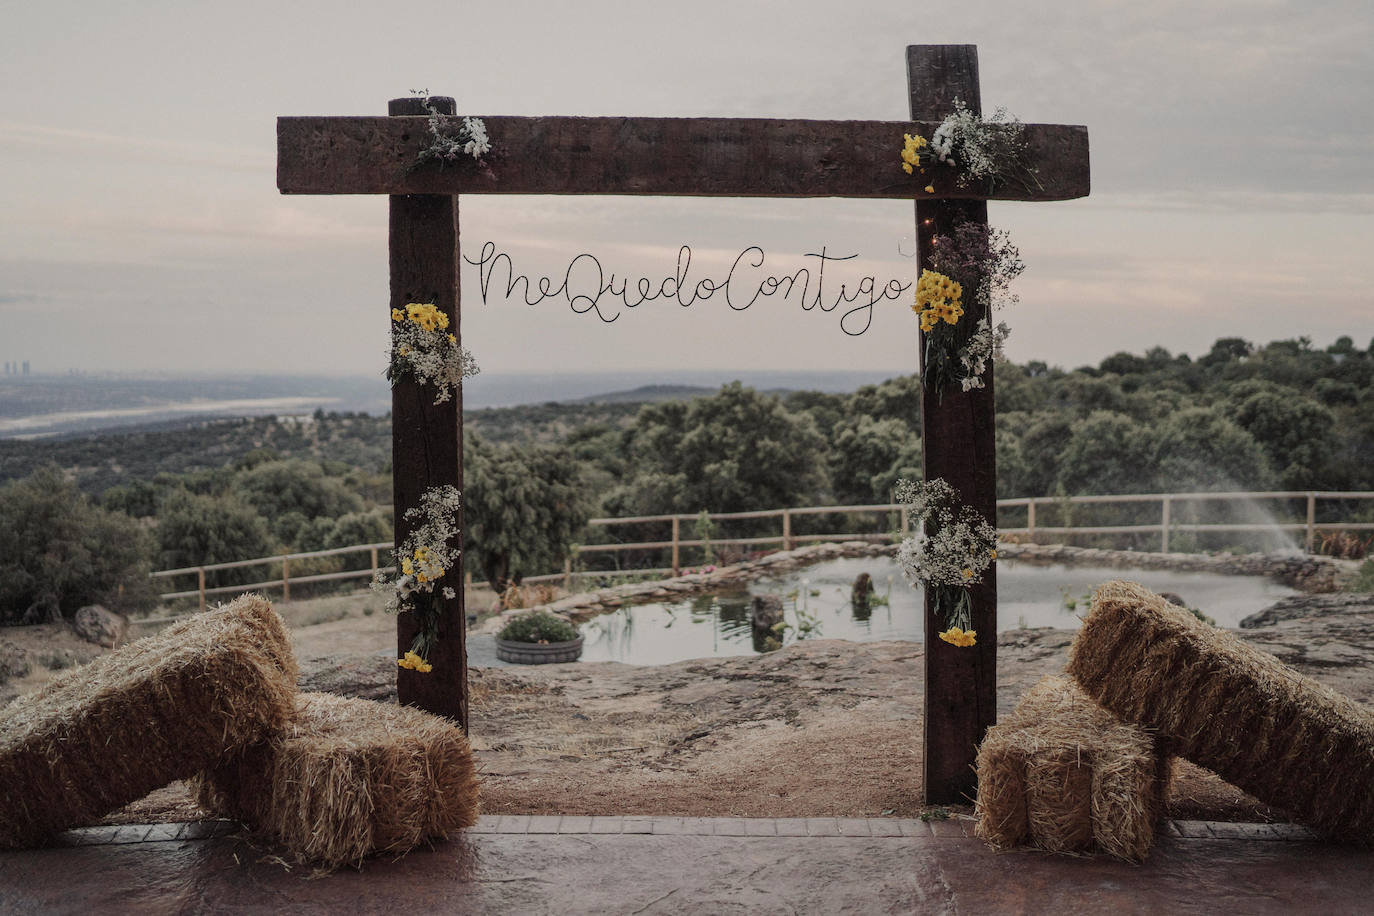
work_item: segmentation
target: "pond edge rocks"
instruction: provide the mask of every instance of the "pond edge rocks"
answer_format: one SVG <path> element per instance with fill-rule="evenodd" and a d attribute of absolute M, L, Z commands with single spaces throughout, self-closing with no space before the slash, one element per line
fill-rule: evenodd
<path fill-rule="evenodd" d="M 855 541 L 814 544 L 788 551 L 780 551 L 713 571 L 618 585 L 569 595 L 538 607 L 507 610 L 482 622 L 473 632 L 496 634 L 511 618 L 535 610 L 549 611 L 579 624 L 627 604 L 690 597 L 833 559 L 896 556 L 897 545 Z M 1338 591 L 1355 573 L 1360 563 L 1323 556 L 1292 554 L 1209 554 L 1153 553 L 1038 544 L 1003 543 L 998 546 L 999 559 L 1041 564 L 1087 565 L 1154 570 L 1264 576 L 1310 594 Z"/>

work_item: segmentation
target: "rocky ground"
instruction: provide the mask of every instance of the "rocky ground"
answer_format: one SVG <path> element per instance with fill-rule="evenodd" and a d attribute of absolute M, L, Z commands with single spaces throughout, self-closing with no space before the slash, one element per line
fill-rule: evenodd
<path fill-rule="evenodd" d="M 689 661 L 651 668 L 607 663 L 472 669 L 472 742 L 483 772 L 485 813 L 654 814 L 701 816 L 910 816 L 921 812 L 922 645 L 911 643 L 856 643 L 810 639 L 763 656 Z M 1374 702 L 1374 595 L 1329 594 L 1291 598 L 1256 616 L 1240 636 L 1301 671 L 1364 703 Z M 305 688 L 394 701 L 393 621 L 379 613 L 299 627 L 293 631 Z M 1038 629 L 1006 632 L 999 639 L 999 704 L 1005 712 L 1041 676 L 1062 671 L 1073 631 Z M 1170 804 L 1175 817 L 1275 820 L 1283 817 L 1202 770 L 1180 763 Z M 200 814 L 182 786 L 174 785 L 112 817 L 115 822 L 192 819 Z M 23 651 L 11 631 L 0 633 L 0 663 L 18 669 Z M 43 650 L 90 656 L 100 649 L 67 643 L 54 631 Z M 3 687 L 8 694 L 35 685 L 46 669 L 30 660 L 30 673 Z M 24 639 L 44 635 L 27 628 Z"/>

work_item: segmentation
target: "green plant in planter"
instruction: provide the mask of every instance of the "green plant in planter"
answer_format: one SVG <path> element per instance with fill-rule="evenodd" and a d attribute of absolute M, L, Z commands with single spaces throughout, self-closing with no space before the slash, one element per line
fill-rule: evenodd
<path fill-rule="evenodd" d="M 513 617 L 498 634 L 498 639 L 514 642 L 537 644 L 547 644 L 572 641 L 577 638 L 577 632 L 574 626 L 566 620 L 544 610 Z"/>

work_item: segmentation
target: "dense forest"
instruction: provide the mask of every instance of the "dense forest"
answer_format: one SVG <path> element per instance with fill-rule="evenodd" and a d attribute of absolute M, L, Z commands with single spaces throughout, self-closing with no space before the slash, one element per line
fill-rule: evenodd
<path fill-rule="evenodd" d="M 905 375 L 843 395 L 807 391 L 765 395 L 734 382 L 709 396 L 641 404 L 624 402 L 548 404 L 467 412 L 465 454 L 469 567 L 482 577 L 500 580 L 557 569 L 570 543 L 588 543 L 584 522 L 594 516 L 743 511 L 787 506 L 886 503 L 897 478 L 919 476 L 921 456 L 918 379 Z M 1245 489 L 1374 490 L 1374 341 L 1364 351 L 1346 336 L 1322 350 L 1303 337 L 1258 346 L 1239 338 L 1220 339 L 1198 360 L 1155 347 L 1141 355 L 1122 353 L 1074 370 L 1000 362 L 996 369 L 998 488 L 1001 497 Z M 0 442 L 0 617 L 72 612 L 76 597 L 42 591 L 52 575 L 32 562 L 40 515 L 50 528 L 102 530 L 145 568 L 177 567 L 385 540 L 390 532 L 390 433 L 388 417 L 318 412 L 312 417 L 222 420 L 174 430 Z M 136 603 L 148 600 L 127 578 L 105 576 Z M 809 523 L 834 529 L 843 519 L 815 517 Z"/>

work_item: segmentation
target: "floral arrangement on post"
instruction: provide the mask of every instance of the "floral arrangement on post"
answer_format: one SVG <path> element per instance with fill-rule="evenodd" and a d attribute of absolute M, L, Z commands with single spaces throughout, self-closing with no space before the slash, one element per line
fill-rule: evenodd
<path fill-rule="evenodd" d="M 441 163 L 452 162 L 468 156 L 479 162 L 492 148 L 483 119 L 466 116 L 454 127 L 431 101 L 426 91 L 422 93 L 424 106 L 429 113 L 428 126 L 432 138 L 431 144 L 420 152 L 416 166 L 433 159 Z"/>
<path fill-rule="evenodd" d="M 990 317 L 980 318 L 975 324 L 963 320 L 966 294 L 985 316 L 1018 300 L 1010 285 L 1025 267 L 1007 231 L 993 229 L 982 223 L 966 222 L 957 224 L 952 234 L 935 236 L 931 243 L 930 267 L 921 273 L 912 309 L 918 315 L 925 338 L 925 383 L 940 391 L 957 384 L 962 391 L 985 387 L 983 377 L 990 361 L 1002 355 L 1002 346 L 1011 331 L 1004 321 L 992 326 Z"/>
<path fill-rule="evenodd" d="M 476 375 L 479 369 L 471 353 L 459 345 L 456 336 L 448 331 L 450 319 L 432 303 L 409 303 L 404 309 L 392 308 L 392 344 L 386 376 L 393 384 L 403 378 L 411 378 L 421 385 L 433 385 L 436 389 L 434 404 L 438 405 L 449 400 L 461 384 L 462 379 Z"/>
<path fill-rule="evenodd" d="M 392 554 L 398 573 L 393 580 L 379 575 L 371 587 L 388 595 L 386 610 L 398 613 L 411 612 L 417 615 L 420 625 L 411 647 L 398 662 L 398 666 L 424 673 L 433 669 L 427 660 L 437 636 L 438 618 L 435 589 L 448 571 L 457 569 L 461 555 L 461 535 L 455 520 L 461 505 L 461 495 L 455 487 L 447 485 L 429 489 L 422 494 L 419 505 L 405 511 L 404 519 L 417 522 L 406 539 Z M 438 593 L 450 601 L 457 596 L 455 590 L 444 585 Z"/>
<path fill-rule="evenodd" d="M 940 639 L 957 647 L 975 646 L 977 633 L 972 627 L 969 587 L 982 581 L 983 575 L 997 557 L 997 530 L 973 508 L 960 503 L 952 486 L 940 477 L 924 483 L 900 480 L 894 490 L 894 500 L 905 505 L 919 532 L 901 543 L 897 556 L 898 563 L 908 581 L 915 587 L 923 586 L 931 591 L 935 612 L 945 620 L 945 630 L 938 634 Z"/>

